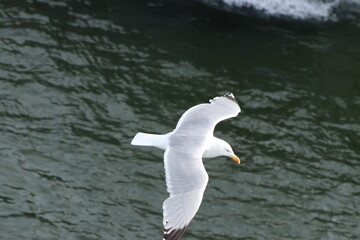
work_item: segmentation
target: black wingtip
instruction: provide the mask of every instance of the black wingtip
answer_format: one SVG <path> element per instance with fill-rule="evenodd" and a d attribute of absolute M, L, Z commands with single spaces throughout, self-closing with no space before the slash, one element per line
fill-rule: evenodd
<path fill-rule="evenodd" d="M 225 97 L 230 100 L 234 101 L 236 104 L 237 102 L 234 96 L 231 92 L 227 92 L 222 96 Z"/>
<path fill-rule="evenodd" d="M 177 240 L 181 239 L 182 235 L 184 234 L 188 227 L 188 225 L 183 228 L 177 229 L 164 229 L 164 231 L 163 240 Z"/>

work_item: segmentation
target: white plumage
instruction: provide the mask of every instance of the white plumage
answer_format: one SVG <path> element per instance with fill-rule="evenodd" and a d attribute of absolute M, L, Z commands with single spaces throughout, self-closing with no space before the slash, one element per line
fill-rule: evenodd
<path fill-rule="evenodd" d="M 180 119 L 174 131 L 164 135 L 159 135 L 142 133 L 138 133 L 131 142 L 132 145 L 154 146 L 165 150 L 164 158 L 164 162 L 167 190 L 171 196 L 163 202 L 163 216 L 164 234 L 163 239 L 168 240 L 176 240 L 180 239 L 198 210 L 200 206 L 208 180 L 208 176 L 202 161 L 202 157 L 230 156 L 235 162 L 240 163 L 240 159 L 236 157 L 230 145 L 223 140 L 213 136 L 213 132 L 217 123 L 228 118 L 237 116 L 241 110 L 235 99 L 233 94 L 228 93 L 223 96 L 212 99 L 209 103 L 196 105 L 185 112 Z"/>

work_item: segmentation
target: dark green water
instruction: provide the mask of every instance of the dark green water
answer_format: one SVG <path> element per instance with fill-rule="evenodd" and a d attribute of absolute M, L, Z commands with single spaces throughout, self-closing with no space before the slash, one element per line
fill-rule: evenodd
<path fill-rule="evenodd" d="M 215 10 L 194 2 L 170 1 L 67 1 L 1 1 L 0 10 L 0 239 L 110 239 L 162 239 L 162 202 L 167 198 L 161 150 L 135 147 L 129 143 L 137 131 L 164 133 L 172 130 L 181 114 L 190 107 L 228 91 L 234 92 L 243 111 L 238 117 L 222 123 L 216 129 L 216 135 L 228 141 L 242 161 L 240 167 L 224 157 L 205 160 L 210 179 L 202 204 L 184 239 L 223 239 L 360 239 L 360 29 L 356 21 L 336 22 L 304 22 L 249 18 Z"/>

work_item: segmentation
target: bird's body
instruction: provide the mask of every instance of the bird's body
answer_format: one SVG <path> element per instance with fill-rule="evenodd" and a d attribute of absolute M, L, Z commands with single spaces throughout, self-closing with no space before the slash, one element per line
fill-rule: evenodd
<path fill-rule="evenodd" d="M 177 240 L 181 238 L 200 206 L 208 180 L 208 175 L 203 165 L 202 158 L 208 157 L 209 158 L 220 156 L 230 156 L 235 162 L 240 163 L 240 159 L 236 157 L 230 145 L 223 140 L 213 136 L 213 132 L 217 123 L 225 119 L 237 116 L 241 110 L 232 93 L 228 93 L 223 96 L 214 98 L 207 104 L 200 104 L 193 107 L 186 111 L 180 119 L 174 131 L 164 135 L 159 135 L 142 133 L 138 133 L 131 142 L 133 145 L 154 146 L 165 150 L 164 157 L 164 162 L 167 190 L 170 194 L 169 198 L 164 201 L 163 206 L 163 214 L 164 234 L 163 239 L 168 240 Z"/>

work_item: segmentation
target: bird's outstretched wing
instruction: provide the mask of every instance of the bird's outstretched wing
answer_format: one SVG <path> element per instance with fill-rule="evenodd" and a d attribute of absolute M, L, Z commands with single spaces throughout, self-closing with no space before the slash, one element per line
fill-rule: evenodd
<path fill-rule="evenodd" d="M 187 110 L 182 116 L 178 122 L 176 127 L 174 133 L 189 135 L 193 135 L 195 134 L 204 136 L 204 137 L 211 133 L 212 134 L 217 123 L 223 120 L 237 116 L 241 111 L 240 107 L 232 93 L 227 93 L 224 95 L 210 100 L 210 103 L 206 103 L 197 105 Z"/>
<path fill-rule="evenodd" d="M 178 240 L 183 234 L 199 208 L 202 200 L 204 191 L 208 181 L 208 176 L 202 162 L 202 154 L 200 149 L 192 149 L 192 147 L 186 152 L 182 151 L 182 147 L 189 147 L 179 143 L 175 138 L 170 144 L 165 152 L 164 156 L 167 190 L 170 194 L 169 198 L 164 201 L 163 206 L 163 216 L 164 232 L 163 239 L 168 240 Z"/>

